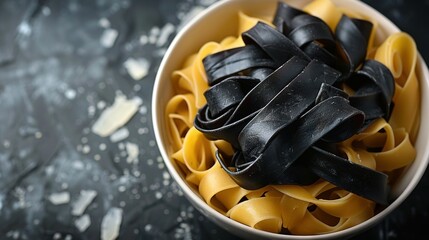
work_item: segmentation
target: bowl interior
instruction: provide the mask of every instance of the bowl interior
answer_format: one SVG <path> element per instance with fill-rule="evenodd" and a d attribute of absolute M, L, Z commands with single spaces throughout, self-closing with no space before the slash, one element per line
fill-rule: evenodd
<path fill-rule="evenodd" d="M 278 239 L 315 239 L 338 238 L 355 234 L 377 223 L 405 200 L 415 187 L 423 175 L 428 163 L 429 149 L 429 134 L 419 134 L 415 145 L 417 152 L 416 160 L 407 169 L 392 188 L 392 196 L 395 200 L 386 208 L 368 221 L 348 229 L 338 232 L 315 236 L 295 236 L 275 234 L 253 229 L 228 218 L 209 207 L 195 190 L 191 188 L 177 171 L 175 163 L 169 160 L 169 155 L 171 150 L 167 138 L 164 115 L 165 108 L 168 101 L 173 95 L 171 80 L 172 72 L 181 68 L 184 61 L 187 57 L 199 50 L 201 46 L 210 41 L 219 41 L 228 36 L 237 34 L 237 12 L 241 11 L 252 16 L 273 16 L 278 0 L 227 0 L 216 3 L 196 17 L 183 28 L 174 39 L 161 62 L 155 82 L 152 100 L 152 113 L 155 135 L 159 149 L 167 167 L 172 176 L 182 189 L 185 195 L 199 211 L 224 228 L 244 237 L 259 239 L 263 238 Z M 393 23 L 381 14 L 364 3 L 354 0 L 332 0 L 337 5 L 370 17 L 378 22 L 379 26 L 375 41 L 380 42 L 389 35 L 400 30 Z M 421 107 L 429 104 L 428 92 L 429 88 L 429 75 L 427 67 L 423 59 L 419 56 L 417 68 L 417 75 L 420 81 L 421 99 Z M 297 7 L 307 4 L 310 0 L 286 0 L 285 2 Z M 429 113 L 421 110 L 421 123 L 429 122 Z M 429 125 L 421 125 L 419 133 L 429 133 Z"/>

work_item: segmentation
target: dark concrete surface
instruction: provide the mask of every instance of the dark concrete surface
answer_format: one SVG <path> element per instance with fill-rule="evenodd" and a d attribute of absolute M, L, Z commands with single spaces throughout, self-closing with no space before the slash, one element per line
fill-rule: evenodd
<path fill-rule="evenodd" d="M 111 208 L 119 208 L 123 210 L 119 239 L 237 239 L 202 216 L 190 205 L 169 175 L 163 164 L 155 143 L 151 120 L 151 93 L 156 72 L 164 52 L 179 26 L 190 16 L 211 4 L 216 0 L 93 0 L 0 0 L 0 239 L 99 239 L 102 219 Z M 355 239 L 418 239 L 417 236 L 427 236 L 429 204 L 428 197 L 429 175 L 425 174 L 422 180 L 410 197 L 384 221 Z M 426 26 L 429 21 L 429 1 L 394 0 L 386 1 L 364 0 L 370 5 L 383 13 L 402 29 L 414 37 L 423 57 L 429 61 L 429 33 Z M 115 97 L 120 94 L 141 100 L 138 113 L 124 126 L 130 134 L 125 139 L 115 142 L 92 133 L 91 127 L 106 107 L 113 104 Z M 74 222 L 79 218 L 71 214 L 71 209 L 81 190 L 93 190 L 98 194 L 85 210 L 91 221 L 90 226 L 81 233 Z M 136 82 L 128 73 L 124 64 L 130 58 L 147 60 L 150 65 L 148 75 Z M 138 144 L 139 151 L 138 160 L 128 162 L 127 144 Z M 53 204 L 49 197 L 56 193 L 67 193 L 70 199 L 63 204 Z M 106 31 L 118 33 L 111 46 L 99 43 Z"/>

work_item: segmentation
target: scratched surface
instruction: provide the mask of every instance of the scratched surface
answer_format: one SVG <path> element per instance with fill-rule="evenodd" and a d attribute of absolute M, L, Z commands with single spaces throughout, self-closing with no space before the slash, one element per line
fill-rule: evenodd
<path fill-rule="evenodd" d="M 150 115 L 151 95 L 155 74 L 164 52 L 180 26 L 215 0 L 93 0 L 0 0 L 0 239 L 99 239 L 103 218 L 112 207 L 123 210 L 118 239 L 239 239 L 212 223 L 196 211 L 185 198 L 164 167 L 155 143 Z M 421 182 L 409 198 L 389 218 L 355 239 L 417 239 L 417 236 L 427 235 L 429 204 L 426 200 L 429 183 L 429 175 L 425 174 Z M 385 1 L 365 0 L 383 13 L 402 29 L 410 33 L 415 39 L 423 57 L 429 61 L 429 34 L 424 25 L 429 21 L 429 1 Z M 140 100 L 139 110 L 123 127 L 128 134 L 117 139 L 98 136 L 91 131 L 91 127 L 105 109 L 112 104 L 117 96 L 124 96 L 128 99 L 136 98 Z M 77 201 L 81 190 L 92 190 L 97 194 L 84 211 L 91 221 L 84 231 L 77 229 L 76 221 L 79 217 L 71 213 L 73 204 Z M 125 62 L 130 59 L 138 59 L 149 64 L 148 71 L 141 80 L 135 80 L 128 71 Z M 62 204 L 54 204 L 50 197 L 60 193 L 69 196 Z M 138 145 L 138 157 L 130 162 L 128 145 Z"/>

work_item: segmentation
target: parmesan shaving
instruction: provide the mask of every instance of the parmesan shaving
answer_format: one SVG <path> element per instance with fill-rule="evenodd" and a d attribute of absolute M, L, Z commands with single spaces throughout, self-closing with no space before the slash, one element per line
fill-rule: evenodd
<path fill-rule="evenodd" d="M 106 137 L 109 136 L 129 121 L 134 115 L 138 111 L 139 107 L 142 102 L 141 99 L 135 99 L 127 100 L 125 96 L 121 95 L 117 95 L 113 104 L 113 105 L 105 109 L 102 113 L 98 119 L 94 124 L 92 128 L 92 132 L 102 137 Z"/>

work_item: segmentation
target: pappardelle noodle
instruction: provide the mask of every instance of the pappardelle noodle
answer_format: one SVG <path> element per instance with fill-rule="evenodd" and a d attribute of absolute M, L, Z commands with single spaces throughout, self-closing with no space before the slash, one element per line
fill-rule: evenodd
<path fill-rule="evenodd" d="M 198 52 L 188 57 L 181 68 L 173 72 L 171 79 L 175 93 L 168 102 L 165 113 L 171 160 L 175 162 L 186 181 L 196 189 L 209 206 L 232 219 L 254 228 L 276 233 L 283 233 L 300 235 L 309 234 L 320 234 L 339 231 L 356 225 L 372 217 L 375 213 L 377 204 L 375 202 L 340 188 L 325 180 L 319 179 L 309 185 L 286 184 L 282 185 L 273 184 L 254 190 L 249 190 L 239 186 L 223 169 L 216 157 L 217 151 L 232 156 L 235 149 L 225 140 L 208 140 L 203 133 L 194 127 L 194 121 L 198 112 L 206 103 L 205 93 L 209 87 L 203 59 L 212 54 L 246 45 L 240 35 L 261 22 L 274 27 L 271 19 L 262 19 L 239 12 L 237 18 L 239 23 L 236 36 L 227 36 L 220 42 L 209 42 L 203 45 Z M 339 151 L 350 161 L 387 175 L 389 185 L 393 183 L 402 170 L 414 160 L 416 153 L 413 145 L 418 133 L 420 118 L 420 96 L 419 83 L 416 73 L 416 66 L 418 53 L 414 40 L 407 33 L 399 32 L 391 35 L 378 44 L 374 39 L 378 23 L 350 9 L 343 9 L 336 6 L 329 0 L 314 0 L 301 10 L 321 19 L 334 31 L 343 14 L 355 18 L 370 21 L 373 25 L 371 36 L 368 42 L 366 60 L 373 59 L 385 65 L 390 71 L 394 79 L 395 90 L 393 97 L 394 106 L 391 111 L 389 119 L 379 118 L 374 120 L 362 131 L 336 144 Z M 354 92 L 345 86 L 344 92 Z"/>

